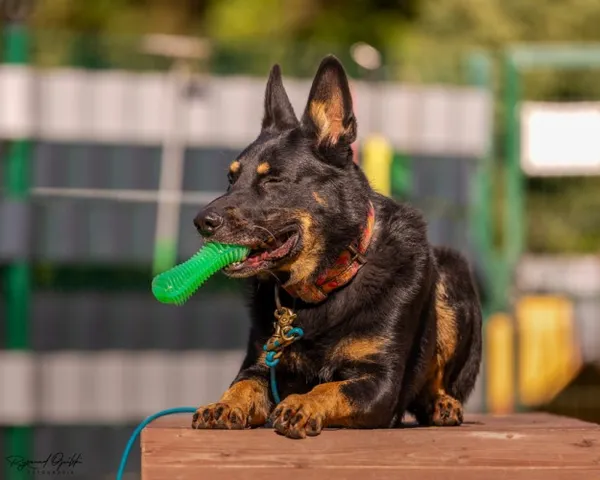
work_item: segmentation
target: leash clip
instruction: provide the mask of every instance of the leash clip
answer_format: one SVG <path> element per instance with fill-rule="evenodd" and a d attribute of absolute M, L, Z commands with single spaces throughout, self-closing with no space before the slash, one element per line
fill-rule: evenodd
<path fill-rule="evenodd" d="M 292 324 L 296 318 L 296 314 L 290 309 L 285 307 L 281 307 L 275 310 L 274 315 L 276 319 L 274 323 L 274 332 L 264 346 L 264 350 L 267 352 L 276 352 L 274 358 L 278 358 L 281 354 L 283 349 L 295 341 L 304 334 L 301 328 L 293 328 Z"/>
<path fill-rule="evenodd" d="M 304 332 L 301 328 L 292 326 L 293 323 L 297 316 L 291 309 L 282 306 L 279 297 L 279 292 L 277 284 L 275 290 L 276 309 L 274 313 L 275 320 L 274 325 L 274 332 L 264 345 L 262 349 L 266 352 L 265 363 L 270 369 L 271 385 L 272 394 L 276 404 L 280 403 L 280 399 L 277 387 L 275 368 L 279 362 L 284 348 L 288 346 L 303 336 Z"/>

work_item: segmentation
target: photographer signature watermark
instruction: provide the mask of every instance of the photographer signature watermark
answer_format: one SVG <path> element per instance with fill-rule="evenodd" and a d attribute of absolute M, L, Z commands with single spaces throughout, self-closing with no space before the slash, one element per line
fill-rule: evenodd
<path fill-rule="evenodd" d="M 74 473 L 76 466 L 83 463 L 81 453 L 74 453 L 69 456 L 60 451 L 55 453 L 50 453 L 46 458 L 34 460 L 30 460 L 19 456 L 10 456 L 5 458 L 10 468 L 14 468 L 18 471 L 26 471 L 31 473 L 35 473 L 39 475 L 71 475 Z"/>
<path fill-rule="evenodd" d="M 22 21 L 31 15 L 33 11 L 35 2 L 37 0 L 0 0 L 0 20 L 2 19 L 10 21 Z"/>

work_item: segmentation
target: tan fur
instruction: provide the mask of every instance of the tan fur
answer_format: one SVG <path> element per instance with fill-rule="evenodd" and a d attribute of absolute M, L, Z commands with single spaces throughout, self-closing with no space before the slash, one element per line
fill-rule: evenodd
<path fill-rule="evenodd" d="M 324 248 L 322 239 L 313 226 L 313 220 L 310 214 L 305 211 L 298 211 L 291 214 L 299 221 L 301 227 L 303 247 L 299 255 L 288 264 L 280 269 L 291 272 L 290 278 L 287 285 L 292 285 L 306 280 L 310 278 L 317 268 Z"/>
<path fill-rule="evenodd" d="M 229 171 L 232 173 L 237 173 L 239 170 L 241 166 L 240 162 L 239 161 L 235 161 L 231 163 L 229 167 Z"/>
<path fill-rule="evenodd" d="M 455 353 L 457 341 L 457 325 L 455 312 L 448 302 L 445 283 L 443 276 L 439 278 L 436 287 L 436 318 L 437 326 L 436 353 L 428 371 L 428 388 L 432 396 L 441 396 L 445 395 L 444 382 L 444 373 L 445 367 Z"/>
<path fill-rule="evenodd" d="M 258 358 L 256 362 L 259 365 L 265 365 L 266 355 L 266 353 L 261 347 L 261 351 Z"/>
<path fill-rule="evenodd" d="M 454 310 L 448 303 L 444 277 L 440 277 L 436 286 L 436 303 L 437 325 L 437 332 L 436 347 L 437 353 L 445 364 L 451 359 L 455 352 L 457 340 L 457 328 L 456 315 Z"/>
<path fill-rule="evenodd" d="M 238 408 L 251 417 L 252 417 L 252 424 L 263 425 L 269 415 L 270 403 L 268 396 L 268 388 L 267 381 L 260 381 L 253 379 L 247 380 L 242 380 L 232 385 L 222 396 L 218 403 L 224 403 L 233 408 Z"/>
<path fill-rule="evenodd" d="M 286 366 L 288 368 L 293 371 L 298 371 L 301 369 L 303 362 L 301 355 L 297 352 L 293 351 L 288 351 L 290 352 L 286 352 L 282 358 L 282 360 Z"/>
<path fill-rule="evenodd" d="M 268 162 L 263 162 L 259 164 L 256 170 L 257 174 L 260 175 L 264 175 L 268 173 L 270 169 L 270 166 Z"/>
<path fill-rule="evenodd" d="M 319 193 L 317 192 L 312 192 L 313 197 L 318 204 L 325 207 L 327 206 L 327 203 L 325 199 L 321 197 Z"/>
<path fill-rule="evenodd" d="M 441 394 L 435 399 L 432 419 L 432 423 L 437 426 L 443 426 L 460 425 L 463 421 L 463 410 L 460 402 L 447 394 Z"/>
<path fill-rule="evenodd" d="M 436 354 L 433 360 L 429 366 L 427 377 L 427 382 L 429 394 L 434 397 L 445 393 L 443 382 L 443 378 L 445 363 L 440 355 Z"/>
<path fill-rule="evenodd" d="M 332 145 L 336 144 L 340 137 L 345 133 L 345 129 L 343 125 L 343 102 L 340 94 L 334 94 L 328 99 L 327 103 L 315 100 L 311 102 L 310 109 L 310 115 L 318 130 L 318 139 L 319 143 L 326 141 Z"/>
<path fill-rule="evenodd" d="M 291 408 L 296 411 L 301 408 L 307 418 L 320 417 L 324 427 L 329 426 L 355 426 L 354 415 L 354 410 L 347 397 L 342 393 L 341 388 L 351 381 L 341 381 L 337 382 L 331 382 L 318 385 L 305 395 L 293 394 L 284 399 L 278 407 L 287 408 Z"/>
<path fill-rule="evenodd" d="M 329 358 L 334 361 L 339 358 L 347 360 L 363 360 L 367 357 L 379 353 L 384 348 L 388 341 L 383 337 L 373 337 L 371 338 L 345 339 L 336 345 Z"/>

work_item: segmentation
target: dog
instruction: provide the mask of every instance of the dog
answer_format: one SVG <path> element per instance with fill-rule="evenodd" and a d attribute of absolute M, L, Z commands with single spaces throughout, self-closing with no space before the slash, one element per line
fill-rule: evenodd
<path fill-rule="evenodd" d="M 458 251 L 429 244 L 426 222 L 418 210 L 375 192 L 354 159 L 351 144 L 356 140 L 357 128 L 347 76 L 341 63 L 333 56 L 326 56 L 318 67 L 301 120 L 296 116 L 283 85 L 279 65 L 273 66 L 266 87 L 262 125 L 258 137 L 230 164 L 228 191 L 201 210 L 193 221 L 205 242 L 245 245 L 252 250 L 246 259 L 223 269 L 230 278 L 247 278 L 251 324 L 246 356 L 234 381 L 218 402 L 200 407 L 192 418 L 193 429 L 241 429 L 268 425 L 284 436 L 297 439 L 318 435 L 326 427 L 369 428 L 392 428 L 401 426 L 405 413 L 411 413 L 420 425 L 455 426 L 463 424 L 463 405 L 471 393 L 479 373 L 482 351 L 482 316 L 479 297 L 468 262 Z M 276 379 L 281 400 L 277 405 L 270 387 L 270 371 L 266 361 L 277 327 L 273 312 L 286 312 L 303 334 L 296 342 L 287 335 L 284 347 L 277 352 Z"/>

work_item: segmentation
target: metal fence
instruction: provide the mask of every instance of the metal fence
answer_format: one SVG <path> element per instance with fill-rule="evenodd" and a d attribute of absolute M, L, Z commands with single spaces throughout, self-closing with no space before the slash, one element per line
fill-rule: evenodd
<path fill-rule="evenodd" d="M 0 298 L 0 372 L 3 451 L 15 453 L 30 445 L 33 458 L 44 458 L 58 447 L 66 453 L 81 452 L 85 460 L 74 473 L 82 478 L 102 478 L 115 471 L 121 451 L 133 427 L 144 416 L 176 405 L 197 405 L 217 399 L 236 373 L 245 349 L 248 321 L 237 282 L 214 278 L 181 309 L 161 305 L 152 299 L 149 287 L 161 239 L 171 243 L 179 261 L 190 256 L 201 246 L 190 222 L 199 208 L 226 188 L 226 169 L 233 156 L 257 134 L 268 62 L 265 57 L 254 63 L 248 49 L 229 53 L 228 68 L 177 79 L 165 58 L 130 54 L 107 39 L 96 39 L 95 48 L 83 48 L 69 36 L 13 32 L 8 45 L 7 63 L 0 67 L 0 179 L 0 272 L 6 280 Z M 372 133 L 382 133 L 397 152 L 393 163 L 393 194 L 423 208 L 429 222 L 431 241 L 458 247 L 484 272 L 485 258 L 477 243 L 475 219 L 481 159 L 487 155 L 491 124 L 491 99 L 488 91 L 456 85 L 421 85 L 382 81 L 375 83 L 353 79 L 359 125 L 358 156 Z M 311 83 L 306 69 L 283 80 L 297 112 L 301 111 Z M 164 239 L 158 233 L 161 204 L 175 205 L 177 220 Z M 163 185 L 165 168 L 173 168 L 173 158 L 182 163 L 180 176 Z M 482 391 L 478 388 L 468 409 L 481 410 Z M 265 65 L 265 71 L 252 72 L 246 66 Z M 134 473 L 140 468 L 134 455 L 129 469 Z M 14 479 L 21 475 L 13 469 L 7 471 Z"/>

